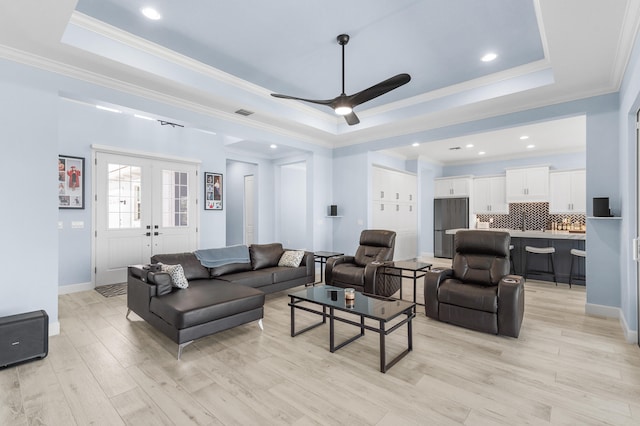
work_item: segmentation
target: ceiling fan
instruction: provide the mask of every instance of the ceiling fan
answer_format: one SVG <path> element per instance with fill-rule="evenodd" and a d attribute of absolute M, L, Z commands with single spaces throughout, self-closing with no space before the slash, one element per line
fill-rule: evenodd
<path fill-rule="evenodd" d="M 357 116 L 353 111 L 354 107 L 364 103 L 408 83 L 411 79 L 410 75 L 405 73 L 399 74 L 357 93 L 350 95 L 345 95 L 345 46 L 348 42 L 350 38 L 348 34 L 342 34 L 336 37 L 338 42 L 342 47 L 342 93 L 338 96 L 332 99 L 326 100 L 317 100 L 307 99 L 281 94 L 272 94 L 270 95 L 278 98 L 298 100 L 322 105 L 326 105 L 334 109 L 336 114 L 344 116 L 346 121 L 350 125 L 357 125 L 360 121 Z"/>

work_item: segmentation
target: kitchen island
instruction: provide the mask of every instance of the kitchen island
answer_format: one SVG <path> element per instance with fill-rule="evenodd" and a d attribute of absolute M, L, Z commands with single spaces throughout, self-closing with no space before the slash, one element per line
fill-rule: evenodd
<path fill-rule="evenodd" d="M 478 229 L 482 231 L 503 231 L 511 234 L 511 243 L 514 247 L 512 254 L 516 274 L 524 276 L 525 258 L 524 246 L 547 247 L 554 247 L 556 251 L 554 258 L 557 281 L 561 283 L 568 283 L 571 264 L 571 258 L 570 249 L 576 249 L 585 250 L 586 244 L 586 233 L 572 233 L 568 231 L 552 231 L 499 229 L 494 228 L 490 229 Z M 531 269 L 550 270 L 551 266 L 547 256 L 534 255 L 530 257 L 529 262 Z M 585 275 L 585 258 L 575 258 L 574 275 Z M 532 275 L 531 278 L 536 279 L 544 278 L 546 280 L 551 280 L 551 276 L 545 276 Z M 448 229 L 445 234 L 452 235 L 462 229 Z M 584 281 L 575 281 L 571 284 L 583 284 Z"/>

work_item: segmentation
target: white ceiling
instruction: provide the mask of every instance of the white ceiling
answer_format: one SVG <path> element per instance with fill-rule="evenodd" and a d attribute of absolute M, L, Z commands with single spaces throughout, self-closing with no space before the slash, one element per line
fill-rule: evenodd
<path fill-rule="evenodd" d="M 222 134 L 233 148 L 264 149 L 264 156 L 274 157 L 269 143 L 290 139 L 293 155 L 312 145 L 335 147 L 378 141 L 375 148 L 394 149 L 396 154 L 414 158 L 416 151 L 442 162 L 472 161 L 471 150 L 448 151 L 448 146 L 474 139 L 476 146 L 486 146 L 486 158 L 520 155 L 507 130 L 426 144 L 428 130 L 528 109 L 618 91 L 640 20 L 639 0 L 449 0 L 369 0 L 306 2 L 291 0 L 218 2 L 191 0 L 187 3 L 167 0 L 60 0 L 53 2 L 23 0 L 0 3 L 0 57 L 25 63 L 191 110 L 210 119 L 195 118 L 189 125 Z M 346 48 L 346 92 L 353 93 L 403 71 L 412 74 L 412 82 L 355 109 L 362 123 L 349 127 L 331 111 L 294 101 L 271 98 L 271 92 L 323 99 L 335 97 L 340 91 L 340 49 L 334 38 L 343 31 L 353 36 Z M 577 127 L 571 118 L 516 131 L 566 133 Z M 582 134 L 553 139 L 557 150 L 576 150 Z M 163 20 L 151 22 L 140 16 L 139 9 L 153 3 L 163 15 Z M 486 65 L 477 59 L 491 49 L 499 55 L 497 60 Z M 549 149 L 538 135 L 533 155 Z M 420 149 L 407 150 L 406 139 L 423 143 Z M 239 107 L 255 112 L 247 118 L 234 114 Z M 278 143 L 280 154 L 287 152 L 287 145 Z"/>

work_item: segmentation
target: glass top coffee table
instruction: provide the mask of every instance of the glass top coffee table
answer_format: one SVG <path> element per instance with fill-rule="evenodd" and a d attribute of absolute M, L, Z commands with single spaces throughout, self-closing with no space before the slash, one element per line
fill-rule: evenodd
<path fill-rule="evenodd" d="M 291 311 L 291 336 L 293 337 L 326 323 L 326 319 L 329 318 L 330 330 L 330 353 L 334 352 L 364 335 L 366 330 L 374 331 L 380 335 L 380 371 L 384 373 L 412 350 L 412 320 L 415 316 L 414 309 L 416 303 L 394 299 L 387 299 L 355 292 L 355 299 L 351 302 L 345 298 L 345 293 L 343 288 L 324 285 L 320 286 L 308 287 L 303 290 L 289 294 Z M 385 337 L 405 324 L 407 325 L 407 348 L 387 364 L 386 355 Z M 334 327 L 335 321 L 350 324 L 360 328 L 360 333 L 336 345 Z M 295 310 L 301 310 L 322 316 L 322 320 L 298 331 L 295 330 Z M 359 317 L 359 321 L 354 321 L 343 316 L 337 316 L 336 312 L 344 312 Z M 365 323 L 365 318 L 377 321 L 377 327 Z"/>

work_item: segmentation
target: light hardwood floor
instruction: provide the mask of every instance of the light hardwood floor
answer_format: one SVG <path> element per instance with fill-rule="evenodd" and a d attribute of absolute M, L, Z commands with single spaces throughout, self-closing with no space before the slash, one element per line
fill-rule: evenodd
<path fill-rule="evenodd" d="M 414 321 L 414 350 L 385 374 L 378 372 L 378 335 L 371 333 L 333 354 L 328 351 L 328 325 L 291 339 L 287 292 L 268 296 L 262 333 L 255 322 L 199 340 L 186 348 L 181 361 L 175 360 L 176 346 L 134 315 L 126 321 L 126 295 L 106 299 L 94 291 L 63 295 L 59 299 L 60 335 L 50 338 L 50 352 L 47 358 L 0 371 L 0 425 L 120 425 L 188 425 L 192 424 L 257 425 L 269 424 L 436 425 L 460 424 L 479 425 L 495 424 L 640 425 L 640 348 L 625 342 L 617 320 L 584 316 L 585 289 L 531 281 L 526 284 L 526 314 L 519 339 L 512 339 L 475 332 L 427 319 L 422 307 Z M 402 328 L 388 338 L 389 353 L 399 352 L 407 339 Z M 341 323 L 337 330 L 342 338 L 355 333 L 355 328 Z M 295 317 L 302 323 L 319 319 L 303 312 Z"/>

